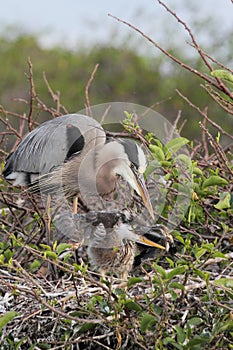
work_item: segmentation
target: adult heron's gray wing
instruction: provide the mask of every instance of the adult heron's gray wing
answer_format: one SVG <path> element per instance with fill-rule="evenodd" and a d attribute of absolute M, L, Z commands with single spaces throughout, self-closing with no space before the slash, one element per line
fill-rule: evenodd
<path fill-rule="evenodd" d="M 46 122 L 28 134 L 20 143 L 15 152 L 8 157 L 6 165 L 3 174 L 5 177 L 12 172 L 20 172 L 36 174 L 45 174 L 49 172 L 55 167 L 60 165 L 66 160 L 74 154 L 77 154 L 83 150 L 86 146 L 93 147 L 98 144 L 103 144 L 106 139 L 105 133 L 100 124 L 92 118 L 83 115 L 75 114 L 71 114 L 69 115 L 65 115 Z"/>

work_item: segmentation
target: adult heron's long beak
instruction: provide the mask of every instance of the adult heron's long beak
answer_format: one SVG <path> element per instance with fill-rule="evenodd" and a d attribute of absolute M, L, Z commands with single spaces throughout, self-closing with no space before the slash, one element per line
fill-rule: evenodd
<path fill-rule="evenodd" d="M 153 209 L 151 202 L 149 193 L 146 187 L 146 185 L 144 179 L 143 174 L 137 172 L 133 172 L 135 179 L 134 183 L 135 187 L 135 189 L 137 192 L 141 197 L 147 209 L 153 220 L 154 220 L 154 216 Z"/>
<path fill-rule="evenodd" d="M 154 219 L 153 207 L 152 206 L 149 193 L 146 187 L 145 181 L 143 175 L 143 173 L 138 169 L 131 168 L 128 163 L 124 162 L 122 162 L 116 172 L 124 178 L 130 185 L 141 197 L 143 201 L 145 206 L 149 212 L 150 216 Z"/>

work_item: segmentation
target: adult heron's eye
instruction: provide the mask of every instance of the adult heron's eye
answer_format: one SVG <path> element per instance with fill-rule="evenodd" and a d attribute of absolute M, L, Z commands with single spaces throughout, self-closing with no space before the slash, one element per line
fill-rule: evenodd
<path fill-rule="evenodd" d="M 137 170 L 137 168 L 136 164 L 135 164 L 131 162 L 130 164 L 130 168 L 135 171 Z"/>

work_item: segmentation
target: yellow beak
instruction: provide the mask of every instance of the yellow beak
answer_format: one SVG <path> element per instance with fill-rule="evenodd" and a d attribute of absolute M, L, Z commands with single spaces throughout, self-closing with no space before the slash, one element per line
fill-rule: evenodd
<path fill-rule="evenodd" d="M 155 216 L 154 218 L 153 208 L 151 202 L 149 193 L 146 187 L 146 186 L 143 175 L 139 173 L 133 172 L 135 179 L 135 186 L 134 188 L 141 197 L 149 213 L 153 220 L 154 220 Z"/>
<path fill-rule="evenodd" d="M 139 240 L 138 242 L 143 244 L 146 245 L 160 249 L 165 250 L 167 249 L 165 247 L 158 244 L 150 240 L 143 236 L 139 236 Z"/>

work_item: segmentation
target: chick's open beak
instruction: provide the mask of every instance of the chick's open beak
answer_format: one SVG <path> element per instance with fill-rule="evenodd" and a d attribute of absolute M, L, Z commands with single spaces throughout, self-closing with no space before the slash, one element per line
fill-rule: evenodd
<path fill-rule="evenodd" d="M 140 235 L 136 233 L 131 229 L 133 228 L 127 228 L 129 227 L 125 224 L 121 225 L 123 226 L 119 226 L 118 230 L 118 234 L 122 236 L 121 238 L 130 240 L 144 245 L 156 248 L 163 250 L 165 250 L 167 249 L 163 246 L 159 244 L 158 244 L 142 235 Z M 122 229 L 123 227 L 123 231 Z M 123 233 L 123 237 L 122 235 Z"/>
<path fill-rule="evenodd" d="M 143 244 L 146 245 L 160 249 L 165 250 L 167 249 L 165 247 L 158 244 L 150 240 L 143 236 L 139 236 L 139 240 L 138 242 Z"/>

